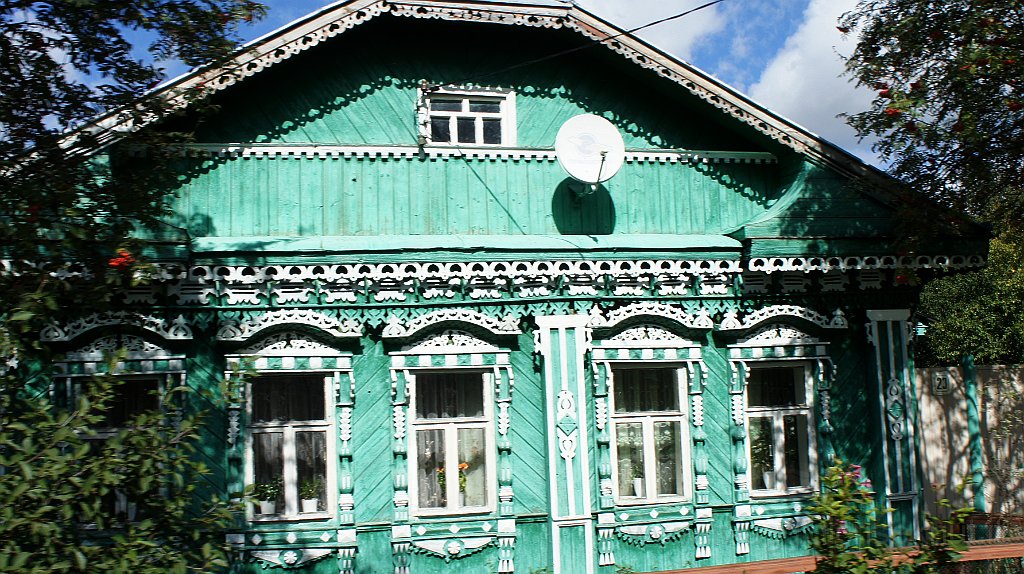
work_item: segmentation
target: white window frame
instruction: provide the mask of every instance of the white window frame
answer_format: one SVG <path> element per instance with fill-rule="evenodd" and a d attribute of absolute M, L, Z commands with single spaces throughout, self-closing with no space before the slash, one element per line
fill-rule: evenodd
<path fill-rule="evenodd" d="M 492 372 L 476 369 L 457 370 L 453 369 L 411 371 L 407 376 L 410 400 L 408 422 L 408 488 L 411 515 L 420 517 L 494 513 L 497 506 L 497 452 L 494 434 L 494 376 Z M 483 428 L 485 440 L 486 504 L 482 506 L 460 506 L 458 494 L 458 480 L 446 480 L 446 498 L 448 506 L 440 508 L 420 508 L 417 475 L 418 463 L 417 432 L 428 430 L 445 430 L 445 469 L 457 469 L 459 463 L 457 433 L 459 428 Z M 484 413 L 482 417 L 433 419 L 421 420 L 417 418 L 417 374 L 428 373 L 441 375 L 458 372 L 479 374 L 482 385 Z"/>
<path fill-rule="evenodd" d="M 455 147 L 512 147 L 516 145 L 516 122 L 515 93 L 508 89 L 467 86 L 421 86 L 418 90 L 417 104 L 420 145 Z M 431 133 L 431 120 L 438 117 L 449 117 L 449 131 L 452 142 L 434 142 Z M 483 119 L 498 119 L 501 123 L 501 136 L 499 143 L 483 143 Z M 458 142 L 457 119 L 458 117 L 474 119 L 475 129 L 475 142 Z M 498 103 L 500 107 L 500 112 L 469 112 L 469 100 L 483 100 Z M 462 111 L 431 111 L 430 106 L 431 100 L 460 101 Z"/>
<path fill-rule="evenodd" d="M 608 382 L 610 453 L 612 464 L 612 485 L 615 504 L 620 506 L 647 504 L 685 502 L 692 499 L 693 464 L 690 437 L 689 395 L 686 391 L 688 371 L 686 366 L 675 363 L 662 364 L 657 362 L 640 363 L 615 361 L 610 363 Z M 630 368 L 664 368 L 675 370 L 675 385 L 679 411 L 650 411 L 618 413 L 615 404 L 615 372 Z M 619 492 L 617 426 L 621 423 L 641 423 L 644 437 L 644 497 L 626 496 Z M 651 496 L 656 490 L 656 461 L 653 455 L 654 427 L 655 422 L 678 422 L 680 430 L 679 443 L 679 466 L 681 470 L 682 492 L 677 495 Z"/>
<path fill-rule="evenodd" d="M 801 368 L 803 373 L 805 404 L 801 406 L 785 407 L 750 407 L 749 402 L 749 383 L 744 386 L 745 426 L 747 439 L 746 453 L 748 460 L 747 476 L 751 497 L 761 498 L 817 493 L 818 483 L 813 365 L 806 361 L 760 361 L 746 363 L 751 372 L 756 369 L 779 368 Z M 751 429 L 750 422 L 751 418 L 772 418 L 773 424 L 774 449 L 773 457 L 776 462 L 774 473 L 774 484 L 779 485 L 786 485 L 784 430 L 784 418 L 788 415 L 805 415 L 807 425 L 806 448 L 798 448 L 799 453 L 807 452 L 806 466 L 800 470 L 807 473 L 808 484 L 799 486 L 769 489 L 753 489 L 753 468 Z"/>
<path fill-rule="evenodd" d="M 245 438 L 245 485 L 255 484 L 255 462 L 254 437 L 258 434 L 282 433 L 282 448 L 284 500 L 285 507 L 272 516 L 255 513 L 255 504 L 248 505 L 248 520 L 255 522 L 310 520 L 322 520 L 334 516 L 332 510 L 337 506 L 336 445 L 334 425 L 335 411 L 332 394 L 333 384 L 337 373 L 330 371 L 269 370 L 260 372 L 246 382 L 246 411 L 249 422 Z M 324 411 L 324 421 L 289 421 L 258 423 L 252 421 L 253 400 L 252 384 L 261 377 L 285 377 L 289 375 L 323 375 Z M 326 510 L 307 513 L 301 513 L 295 443 L 295 433 L 304 431 L 322 431 L 325 436 L 325 500 Z"/>

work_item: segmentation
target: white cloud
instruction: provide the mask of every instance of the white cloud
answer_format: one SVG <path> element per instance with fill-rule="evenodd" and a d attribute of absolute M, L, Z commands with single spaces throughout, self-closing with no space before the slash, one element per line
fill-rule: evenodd
<path fill-rule="evenodd" d="M 804 14 L 804 21 L 762 72 L 760 78 L 749 90 L 750 97 L 755 101 L 869 162 L 878 163 L 867 142 L 858 143 L 855 132 L 836 114 L 866 110 L 874 94 L 863 88 L 857 88 L 843 76 L 843 61 L 839 53 L 849 53 L 855 44 L 852 38 L 844 39 L 836 28 L 837 19 L 841 14 L 854 8 L 857 0 L 811 0 Z"/>
<path fill-rule="evenodd" d="M 725 19 L 715 5 L 692 13 L 678 19 L 668 21 L 637 32 L 636 35 L 660 49 L 685 60 L 691 60 L 694 45 L 699 41 L 723 29 L 725 25 Z M 585 9 L 606 20 L 622 28 L 627 30 L 695 8 L 701 5 L 693 0 L 635 0 L 628 2 L 617 0 L 582 0 L 577 3 Z"/>

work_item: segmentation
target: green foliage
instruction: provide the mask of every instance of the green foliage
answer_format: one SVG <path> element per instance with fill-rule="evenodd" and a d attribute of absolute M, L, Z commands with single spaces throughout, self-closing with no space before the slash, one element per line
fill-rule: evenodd
<path fill-rule="evenodd" d="M 813 516 L 815 527 L 810 539 L 811 547 L 818 556 L 815 572 L 824 574 L 869 573 L 886 573 L 897 572 L 909 574 L 944 572 L 943 567 L 956 561 L 966 546 L 960 535 L 954 533 L 956 525 L 962 522 L 965 512 L 957 511 L 948 520 L 929 516 L 925 539 L 916 542 L 916 547 L 909 552 L 895 550 L 888 545 L 887 526 L 884 517 L 891 509 L 876 509 L 870 481 L 865 479 L 859 466 L 846 464 L 838 460 L 828 469 L 824 478 L 822 491 L 805 510 Z"/>
<path fill-rule="evenodd" d="M 928 323 L 927 335 L 920 342 L 916 355 L 921 366 L 957 365 L 965 354 L 973 354 L 977 364 L 1021 363 L 1024 359 L 1024 315 L 1020 311 L 1024 304 L 1024 245 L 1019 237 L 1008 236 L 991 241 L 988 265 L 983 269 L 942 278 L 928 283 L 922 293 L 920 314 Z"/>
<path fill-rule="evenodd" d="M 151 55 L 201 65 L 226 57 L 237 43 L 235 25 L 263 15 L 264 7 L 249 0 L 164 0 L 145 2 L 80 0 L 57 2 L 5 2 L 0 7 L 2 69 L 0 79 L 0 309 L 0 572 L 208 572 L 226 565 L 223 530 L 233 517 L 226 501 L 197 502 L 214 490 L 197 458 L 200 418 L 188 412 L 189 390 L 171 388 L 162 403 L 167 411 L 142 413 L 125 428 L 100 441 L 91 429 L 101 421 L 119 382 L 107 376 L 86 382 L 72 405 L 58 410 L 48 399 L 50 350 L 39 343 L 42 328 L 73 316 L 118 308 L 112 298 L 119 288 L 145 281 L 150 270 L 142 259 L 141 231 L 156 239 L 174 238 L 175 231 L 160 224 L 173 174 L 166 168 L 176 157 L 161 144 L 184 140 L 189 134 L 144 130 L 128 136 L 124 144 L 110 145 L 109 124 L 89 123 L 96 115 L 119 105 L 124 120 L 167 116 L 165 98 L 139 98 L 162 77 L 162 71 L 148 59 L 141 59 L 130 39 L 149 37 Z M 130 145 L 145 145 L 146 161 L 134 159 Z M 123 515 L 112 501 L 125 500 Z"/>
<path fill-rule="evenodd" d="M 301 499 L 318 499 L 323 488 L 323 482 L 321 478 L 317 477 L 303 482 L 299 488 L 299 494 Z"/>
<path fill-rule="evenodd" d="M 890 171 L 916 191 L 939 203 L 964 212 L 990 217 L 1010 227 L 1016 227 L 1024 210 L 1021 162 L 1024 157 L 1024 95 L 1021 91 L 1024 74 L 1024 9 L 1020 0 L 861 0 L 855 9 L 841 17 L 839 30 L 857 37 L 857 46 L 847 62 L 847 71 L 859 84 L 878 91 L 870 109 L 847 117 L 860 135 L 878 138 L 875 150 L 891 165 Z M 944 232 L 960 226 L 963 222 L 955 218 L 942 222 Z M 910 216 L 922 225 L 935 226 L 935 221 Z"/>
<path fill-rule="evenodd" d="M 283 480 L 279 477 L 271 482 L 256 483 L 253 487 L 252 492 L 253 499 L 260 501 L 276 501 L 280 495 L 283 488 Z"/>
<path fill-rule="evenodd" d="M 27 397 L 5 384 L 0 390 L 0 527 L 0 571 L 30 573 L 73 572 L 212 572 L 227 565 L 227 553 L 223 531 L 231 524 L 233 507 L 228 501 L 213 499 L 197 504 L 199 489 L 208 481 L 209 470 L 195 458 L 201 426 L 198 415 L 184 415 L 190 391 L 184 388 L 170 389 L 163 397 L 164 412 L 142 412 L 110 437 L 98 437 L 93 429 L 101 424 L 121 382 L 107 375 L 87 381 L 70 409 L 54 409 L 47 398 Z M 113 513 L 112 504 L 119 495 L 138 510 L 134 517 Z"/>

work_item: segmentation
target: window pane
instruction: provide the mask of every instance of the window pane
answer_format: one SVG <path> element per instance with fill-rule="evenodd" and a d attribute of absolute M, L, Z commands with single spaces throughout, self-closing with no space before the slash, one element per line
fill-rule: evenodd
<path fill-rule="evenodd" d="M 444 430 L 423 430 L 417 432 L 416 438 L 417 444 L 417 474 L 418 506 L 422 508 L 437 508 L 446 506 L 446 475 L 444 467 Z"/>
<path fill-rule="evenodd" d="M 253 422 L 292 421 L 301 421 L 324 420 L 324 377 L 320 375 L 296 375 L 261 376 L 253 381 L 252 388 Z"/>
<path fill-rule="evenodd" d="M 458 142 L 463 143 L 474 143 L 476 139 L 475 129 L 476 123 L 474 118 L 469 118 L 459 117 L 457 120 L 457 126 Z"/>
<path fill-rule="evenodd" d="M 460 500 L 462 506 L 484 506 L 487 504 L 486 487 L 487 483 L 485 429 L 475 428 L 473 429 L 458 429 L 458 469 Z"/>
<path fill-rule="evenodd" d="M 750 443 L 750 463 L 752 486 L 754 490 L 776 489 L 775 472 L 773 425 L 773 419 L 769 417 L 751 417 L 749 421 Z"/>
<path fill-rule="evenodd" d="M 461 111 L 462 107 L 462 100 L 456 99 L 452 100 L 436 99 L 430 99 L 430 111 Z"/>
<path fill-rule="evenodd" d="M 451 142 L 450 121 L 448 117 L 435 117 L 430 119 L 431 131 L 431 141 L 436 142 Z"/>
<path fill-rule="evenodd" d="M 114 390 L 114 395 L 108 403 L 109 408 L 105 413 L 102 427 L 122 427 L 133 417 L 144 412 L 159 409 L 159 399 L 157 395 L 158 383 L 157 379 L 140 379 L 138 380 L 127 380 L 119 384 Z"/>
<path fill-rule="evenodd" d="M 500 113 L 500 102 L 484 100 L 470 100 L 469 105 L 469 111 L 473 112 L 492 113 Z"/>
<path fill-rule="evenodd" d="M 632 368 L 630 369 L 615 369 L 614 374 L 614 386 L 615 412 L 679 411 L 676 381 L 676 368 Z"/>
<path fill-rule="evenodd" d="M 748 385 L 748 402 L 749 406 L 757 407 L 762 406 L 767 407 L 790 406 L 806 404 L 805 387 L 802 367 L 773 367 L 771 368 L 756 368 L 751 370 Z"/>
<path fill-rule="evenodd" d="M 807 415 L 789 415 L 784 417 L 784 431 L 785 437 L 784 450 L 786 477 L 786 487 L 792 487 L 804 486 L 809 484 L 808 454 L 807 435 Z"/>
<path fill-rule="evenodd" d="M 324 486 L 326 482 L 326 440 L 325 433 L 321 431 L 304 431 L 295 433 L 297 472 L 300 499 L 314 498 L 318 500 L 317 510 L 326 510 L 325 490 Z M 315 492 L 313 496 L 309 495 Z"/>
<path fill-rule="evenodd" d="M 438 374 L 419 374 L 416 378 L 416 413 L 418 418 L 427 419 L 466 417 L 482 417 L 484 406 L 482 374 L 478 373 L 440 373 Z"/>
<path fill-rule="evenodd" d="M 654 433 L 656 460 L 656 469 L 657 495 L 673 495 L 682 493 L 680 465 L 681 451 L 679 422 L 655 422 L 654 427 Z"/>
<path fill-rule="evenodd" d="M 254 433 L 253 438 L 254 472 L 256 485 L 279 483 L 283 478 L 283 460 L 282 453 L 283 433 Z M 283 491 L 277 498 L 279 508 L 283 508 Z"/>
<path fill-rule="evenodd" d="M 644 470 L 642 425 L 638 423 L 619 423 L 615 425 L 619 483 L 619 496 L 644 497 L 643 486 Z"/>
<path fill-rule="evenodd" d="M 501 120 L 497 119 L 483 119 L 483 143 L 490 144 L 501 144 Z"/>

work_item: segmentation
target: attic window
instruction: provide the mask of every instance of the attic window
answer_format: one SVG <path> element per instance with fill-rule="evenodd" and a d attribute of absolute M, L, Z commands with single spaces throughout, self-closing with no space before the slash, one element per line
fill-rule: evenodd
<path fill-rule="evenodd" d="M 462 88 L 426 86 L 420 88 L 419 111 L 420 140 L 421 144 L 458 146 L 510 146 L 515 144 L 515 126 L 514 93 L 509 90 L 486 88 Z"/>

